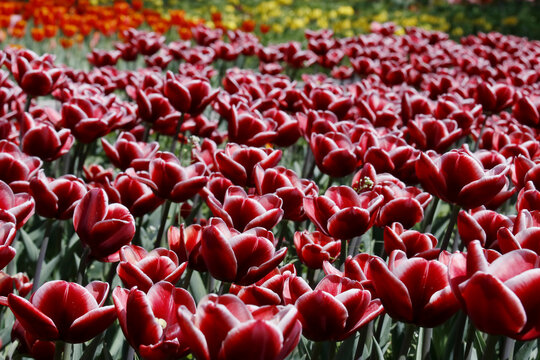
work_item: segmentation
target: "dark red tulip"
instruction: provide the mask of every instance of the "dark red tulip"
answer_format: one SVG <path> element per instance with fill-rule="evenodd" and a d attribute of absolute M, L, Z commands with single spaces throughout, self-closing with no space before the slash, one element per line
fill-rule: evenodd
<path fill-rule="evenodd" d="M 149 90 L 145 91 L 141 89 L 138 89 L 135 96 L 135 100 L 137 104 L 137 114 L 144 122 L 151 123 L 158 130 L 162 129 L 162 124 L 172 122 L 177 119 L 177 114 L 169 102 L 169 100 L 160 93 L 156 93 Z"/>
<path fill-rule="evenodd" d="M 477 102 L 483 106 L 484 110 L 494 112 L 498 112 L 508 107 L 512 106 L 514 101 L 514 97 L 515 91 L 513 87 L 506 84 L 501 84 L 491 85 L 485 82 L 481 82 L 476 89 L 476 98 Z"/>
<path fill-rule="evenodd" d="M 370 277 L 378 297 L 380 298 L 385 310 L 393 319 L 406 322 L 425 327 L 434 327 L 443 323 L 459 309 L 459 304 L 450 287 L 447 276 L 447 268 L 448 254 L 442 253 L 439 259 L 429 260 L 418 257 L 408 258 L 402 250 L 394 250 L 390 255 L 388 266 L 379 258 L 372 259 L 369 268 L 368 278 Z"/>
<path fill-rule="evenodd" d="M 463 308 L 476 328 L 486 333 L 506 336 L 523 341 L 534 339 L 540 336 L 537 311 L 538 294 L 537 290 L 540 279 L 540 273 L 537 269 L 540 262 L 539 256 L 531 250 L 515 250 L 498 257 L 494 260 L 489 258 L 483 250 L 479 241 L 474 241 L 468 244 L 468 254 L 459 253 L 452 255 L 449 265 L 449 281 L 457 297 L 461 301 Z"/>
<path fill-rule="evenodd" d="M 356 236 L 360 236 L 372 226 L 375 220 L 377 212 L 383 200 L 383 196 L 379 195 L 372 191 L 365 192 L 358 194 L 351 188 L 347 186 L 332 186 L 326 191 L 324 196 L 316 196 L 304 198 L 304 208 L 306 213 L 310 219 L 317 227 L 323 233 L 338 239 L 350 239 Z"/>
<path fill-rule="evenodd" d="M 351 174 L 356 168 L 358 164 L 358 160 L 355 151 L 355 147 L 347 136 L 338 132 L 331 132 L 324 134 L 311 134 L 310 146 L 316 161 L 317 165 L 321 171 L 333 177 L 342 177 Z"/>
<path fill-rule="evenodd" d="M 340 241 L 316 231 L 311 233 L 306 230 L 299 232 L 295 232 L 294 237 L 294 244 L 298 257 L 303 264 L 313 269 L 321 269 L 324 261 L 333 262 L 336 260 L 340 253 L 341 247 L 341 243 Z"/>
<path fill-rule="evenodd" d="M 201 253 L 202 226 L 198 224 L 194 224 L 184 227 L 184 224 L 180 224 L 180 227 L 171 226 L 168 230 L 167 236 L 170 249 L 177 254 L 180 263 L 187 262 L 189 267 L 200 272 L 206 272 L 207 268 Z"/>
<path fill-rule="evenodd" d="M 458 215 L 457 225 L 461 240 L 463 244 L 467 245 L 474 240 L 478 240 L 483 247 L 488 248 L 499 249 L 497 238 L 498 231 L 502 228 L 511 228 L 513 224 L 513 221 L 505 215 L 491 210 L 486 210 L 481 208 L 469 212 L 461 210 Z"/>
<path fill-rule="evenodd" d="M 133 217 L 125 206 L 117 203 L 113 204 L 108 204 L 107 196 L 104 190 L 98 188 L 94 188 L 89 191 L 81 200 L 76 207 L 73 218 L 73 224 L 76 231 L 84 246 L 90 248 L 90 255 L 95 258 L 104 261 L 116 261 L 119 257 L 118 252 L 122 246 L 129 244 L 135 234 L 135 222 Z"/>
<path fill-rule="evenodd" d="M 31 282 L 26 274 L 21 273 L 11 276 L 5 273 L 0 271 L 0 298 L 5 297 L 5 301 L 7 301 L 7 296 L 12 293 L 17 292 L 19 296 L 25 297 L 29 294 L 32 289 L 33 283 Z"/>
<path fill-rule="evenodd" d="M 44 122 L 34 120 L 30 114 L 26 113 L 23 116 L 22 128 L 23 134 L 21 146 L 24 153 L 31 156 L 35 156 L 45 161 L 52 161 L 66 154 L 70 149 L 73 143 L 74 139 L 69 129 L 62 129 L 58 132 L 51 124 Z"/>
<path fill-rule="evenodd" d="M 187 113 L 194 117 L 201 114 L 210 103 L 215 100 L 219 92 L 218 90 L 212 90 L 211 86 L 209 81 L 202 79 L 187 79 L 184 81 L 175 77 L 171 72 L 168 72 L 164 88 L 164 94 L 169 100 L 172 106 L 181 113 Z"/>
<path fill-rule="evenodd" d="M 195 313 L 196 305 L 191 295 L 185 290 L 181 288 L 176 288 L 168 282 L 162 281 L 155 284 L 145 293 L 135 287 L 129 290 L 118 287 L 113 291 L 113 299 L 121 328 L 130 345 L 136 349 L 143 359 L 154 360 L 162 359 L 171 360 L 180 358 L 188 354 L 188 347 L 185 330 L 181 330 L 180 323 L 177 318 L 177 311 L 182 305 L 186 312 Z"/>
<path fill-rule="evenodd" d="M 474 208 L 488 203 L 502 190 L 506 183 L 506 174 L 509 170 L 508 166 L 501 164 L 488 171 L 484 170 L 482 164 L 465 148 L 452 150 L 433 160 L 423 152 L 416 164 L 416 173 L 424 189 L 445 201 L 458 204 L 466 209 Z"/>
<path fill-rule="evenodd" d="M 538 127 L 540 124 L 540 98 L 531 96 L 524 96 L 517 100 L 512 109 L 512 115 L 521 123 L 533 127 Z"/>
<path fill-rule="evenodd" d="M 313 181 L 305 179 L 299 179 L 295 172 L 282 166 L 272 167 L 265 170 L 259 164 L 255 166 L 255 171 L 254 175 L 256 188 L 259 195 L 269 194 L 273 193 L 283 200 L 282 207 L 284 211 L 284 218 L 296 221 L 304 220 L 305 216 L 303 206 L 303 200 L 305 196 L 314 196 L 318 194 L 318 187 Z"/>
<path fill-rule="evenodd" d="M 285 257 L 287 249 L 283 248 L 276 252 L 273 233 L 260 227 L 252 228 L 242 233 L 229 227 L 224 221 L 218 218 L 212 218 L 208 226 L 203 229 L 201 244 L 201 252 L 209 272 L 216 279 L 228 282 L 233 282 L 239 285 L 249 285 L 259 280 L 275 268 Z"/>
<path fill-rule="evenodd" d="M 385 253 L 389 255 L 395 250 L 401 250 L 406 254 L 408 258 L 416 256 L 426 258 L 430 258 L 431 253 L 436 256 L 440 253 L 440 249 L 434 249 L 438 241 L 432 234 L 419 232 L 414 230 L 405 230 L 402 224 L 398 223 L 393 223 L 392 226 L 386 226 L 384 230 L 384 245 Z"/>
<path fill-rule="evenodd" d="M 300 340 L 302 328 L 297 318 L 297 312 L 294 306 L 278 307 L 274 306 L 248 307 L 234 295 L 228 294 L 220 296 L 211 293 L 199 302 L 194 316 L 182 306 L 178 312 L 178 317 L 181 329 L 185 336 L 186 341 L 196 358 L 202 360 L 211 360 L 215 359 L 228 360 L 243 358 L 249 359 L 278 360 L 285 359 L 293 350 Z"/>
<path fill-rule="evenodd" d="M 60 281 L 50 281 L 41 286 L 32 296 L 29 301 L 19 296 L 12 294 L 8 295 L 8 305 L 23 328 L 39 340 L 60 340 L 71 343 L 82 343 L 90 340 L 108 328 L 116 318 L 114 306 L 103 306 L 109 290 L 109 284 L 97 281 L 92 282 L 85 287 L 78 284 L 59 280 Z"/>
<path fill-rule="evenodd" d="M 104 138 L 100 139 L 105 153 L 113 165 L 124 171 L 129 167 L 133 167 L 137 170 L 148 170 L 148 164 L 158 150 L 160 145 L 156 142 L 144 143 L 146 142 L 137 142 L 135 136 L 128 132 L 122 132 L 116 141 L 114 145 L 112 145 Z"/>
<path fill-rule="evenodd" d="M 11 69 L 13 76 L 24 92 L 30 96 L 42 96 L 50 94 L 57 85 L 62 74 L 62 70 L 60 68 L 56 68 L 53 63 L 44 57 L 31 60 L 22 55 L 19 54 L 14 56 L 11 61 Z"/>
<path fill-rule="evenodd" d="M 20 151 L 18 147 L 13 143 L 6 140 L 0 140 L 0 179 L 9 185 L 15 193 L 28 191 L 28 180 L 34 176 L 42 165 L 42 161 L 38 158 L 33 156 L 29 156 Z"/>
<path fill-rule="evenodd" d="M 505 253 L 519 249 L 529 249 L 540 254 L 540 245 L 538 241 L 538 237 L 540 234 L 540 211 L 536 211 L 521 210 L 517 215 L 514 221 L 512 230 L 507 227 L 503 227 L 498 230 L 497 235 L 498 245 L 502 252 Z"/>
<path fill-rule="evenodd" d="M 282 154 L 281 150 L 275 150 L 268 148 L 258 148 L 230 143 L 226 145 L 225 150 L 219 150 L 215 152 L 215 161 L 217 169 L 227 178 L 231 180 L 234 184 L 242 186 L 250 186 L 254 185 L 254 167 L 258 164 L 264 169 L 276 166 L 281 158 Z"/>
<path fill-rule="evenodd" d="M 127 288 L 131 288 L 135 286 L 142 291 L 148 292 L 152 286 L 160 281 L 166 281 L 172 284 L 176 284 L 182 275 L 188 263 L 179 264 L 177 255 L 172 251 L 162 248 L 157 248 L 148 253 L 144 248 L 133 245 L 126 245 L 119 250 L 120 262 L 117 268 L 117 273 L 123 283 Z"/>
<path fill-rule="evenodd" d="M 532 181 L 528 181 L 518 194 L 518 200 L 517 198 L 516 208 L 518 212 L 525 209 L 531 211 L 536 210 L 540 210 L 540 191 L 536 187 Z"/>
<path fill-rule="evenodd" d="M 87 59 L 90 64 L 97 67 L 110 66 L 115 66 L 119 59 L 122 54 L 120 51 L 116 50 L 107 51 L 105 50 L 94 49 L 86 55 Z"/>
<path fill-rule="evenodd" d="M 230 114 L 227 118 L 228 128 L 228 135 L 231 142 L 248 145 L 249 146 L 263 146 L 266 144 L 273 142 L 277 135 L 276 128 L 277 124 L 271 119 L 263 117 L 259 112 L 255 112 L 233 106 L 231 110 Z"/>
<path fill-rule="evenodd" d="M 0 216 L 2 220 L 15 223 L 17 229 L 20 229 L 33 214 L 35 207 L 35 200 L 27 193 L 22 193 L 14 194 L 11 188 L 4 182 L 0 180 Z"/>
<path fill-rule="evenodd" d="M 296 275 L 296 270 L 293 264 L 289 264 L 281 268 L 276 268 L 254 284 L 246 286 L 240 286 L 233 283 L 229 289 L 229 293 L 237 295 L 245 304 L 258 306 L 273 305 L 284 305 L 283 292 L 285 281 L 291 276 Z"/>
<path fill-rule="evenodd" d="M 139 176 L 128 170 L 128 174 L 151 187 L 154 192 L 161 198 L 168 199 L 174 202 L 182 202 L 187 200 L 197 194 L 206 184 L 209 179 L 205 175 L 207 169 L 203 163 L 196 163 L 192 164 L 187 167 L 183 167 L 178 159 L 174 154 L 167 152 L 157 152 L 149 164 L 149 178 L 144 176 Z"/>
<path fill-rule="evenodd" d="M 456 121 L 447 119 L 443 120 L 439 120 L 429 116 L 420 116 L 415 119 L 408 122 L 407 126 L 410 139 L 410 143 L 414 144 L 419 149 L 423 151 L 434 150 L 437 152 L 442 153 L 462 136 L 462 129 L 459 128 Z"/>
<path fill-rule="evenodd" d="M 128 208 L 131 214 L 135 217 L 140 217 L 153 211 L 163 203 L 163 199 L 155 195 L 151 188 L 137 179 L 141 177 L 149 179 L 148 173 L 142 172 L 136 172 L 137 177 L 131 176 L 130 173 L 122 173 L 118 174 L 114 181 L 113 186 L 121 203 Z"/>
<path fill-rule="evenodd" d="M 223 204 L 212 195 L 207 193 L 206 200 L 207 204 L 214 215 L 220 217 L 229 227 L 233 227 L 240 231 L 245 231 L 255 227 L 261 227 L 269 230 L 279 223 L 283 216 L 284 212 L 282 206 L 283 201 L 277 195 L 269 194 L 259 196 L 255 195 L 247 195 L 245 191 L 239 186 L 230 186 L 227 190 Z"/>
<path fill-rule="evenodd" d="M 314 341 L 340 341 L 346 339 L 383 312 L 383 307 L 378 299 L 372 299 L 370 292 L 363 288 L 360 282 L 340 277 L 336 275 L 328 275 L 312 290 L 301 277 L 292 277 L 287 280 L 284 291 L 284 296 L 297 307 L 303 330 L 302 334 L 307 338 Z"/>
<path fill-rule="evenodd" d="M 10 246 L 15 238 L 16 232 L 16 228 L 15 223 L 10 221 L 0 220 L 0 269 L 2 269 L 15 257 L 16 253 L 15 249 Z M 8 213 L 3 213 L 1 217 L 11 217 L 11 220 L 15 221 L 14 217 Z"/>
<path fill-rule="evenodd" d="M 47 178 L 41 169 L 36 176 L 30 182 L 30 194 L 34 199 L 36 212 L 41 216 L 49 218 L 63 219 L 63 220 L 71 218 L 78 202 L 87 192 L 86 186 L 82 180 L 72 175 L 65 175 L 57 179 Z"/>

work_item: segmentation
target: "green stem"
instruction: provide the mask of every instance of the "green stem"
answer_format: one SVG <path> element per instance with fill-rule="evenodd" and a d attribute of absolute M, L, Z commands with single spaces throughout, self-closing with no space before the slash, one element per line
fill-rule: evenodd
<path fill-rule="evenodd" d="M 457 221 L 458 214 L 460 210 L 459 206 L 453 203 L 452 207 L 452 211 L 449 223 L 445 233 L 440 247 L 442 251 L 443 250 L 446 250 L 449 244 L 450 239 Z"/>
<path fill-rule="evenodd" d="M 50 236 L 51 227 L 54 220 L 52 219 L 47 219 L 45 231 L 43 240 L 40 246 L 40 250 L 38 260 L 36 265 L 35 274 L 33 279 L 32 294 L 36 291 L 40 284 L 40 278 L 41 272 L 44 262 Z"/>
<path fill-rule="evenodd" d="M 65 343 L 62 341 L 57 341 L 55 344 L 55 354 L 54 359 L 56 360 L 60 360 L 64 359 L 65 353 Z"/>
<path fill-rule="evenodd" d="M 190 281 L 193 273 L 193 269 L 189 267 L 188 267 L 186 271 L 186 274 L 181 286 L 182 288 L 187 289 L 190 284 Z"/>
<path fill-rule="evenodd" d="M 162 214 L 161 219 L 160 227 L 159 227 L 156 239 L 154 243 L 154 248 L 160 247 L 161 245 L 161 239 L 163 235 L 165 228 L 166 223 L 168 218 L 168 214 L 172 203 L 170 200 L 166 200 L 163 210 Z"/>
<path fill-rule="evenodd" d="M 347 257 L 347 250 L 348 240 L 344 239 L 342 239 L 341 242 L 341 248 L 340 257 L 341 265 L 345 266 L 345 261 Z"/>
<path fill-rule="evenodd" d="M 513 360 L 514 350 L 515 345 L 516 341 L 515 340 L 508 337 L 506 337 L 505 340 L 503 350 L 501 356 L 501 360 Z"/>
<path fill-rule="evenodd" d="M 354 359 L 360 359 L 362 356 L 364 348 L 366 344 L 367 339 L 371 339 L 373 335 L 374 325 L 374 319 L 367 324 L 367 325 L 362 328 L 360 332 L 360 336 L 356 349 L 355 355 Z"/>
<path fill-rule="evenodd" d="M 176 128 L 174 138 L 173 136 L 172 142 L 170 148 L 170 152 L 174 154 L 176 147 L 177 141 L 178 143 L 178 138 L 182 124 L 183 124 L 185 116 L 185 114 L 183 111 L 179 120 L 178 120 Z"/>
<path fill-rule="evenodd" d="M 85 271 L 87 267 L 90 262 L 90 256 L 89 258 L 90 252 L 90 248 L 85 246 L 83 250 L 83 254 L 81 256 L 77 274 L 77 283 L 81 285 L 83 285 L 83 281 L 85 277 Z"/>
<path fill-rule="evenodd" d="M 486 347 L 484 353 L 482 357 L 483 360 L 490 360 L 495 358 L 496 350 L 496 346 L 499 339 L 499 336 L 489 334 L 487 339 L 486 342 Z"/>
<path fill-rule="evenodd" d="M 421 352 L 422 350 L 421 356 L 421 360 L 425 360 L 429 359 L 429 355 L 431 346 L 431 341 L 433 333 L 433 328 L 424 328 L 423 331 L 422 345 Z"/>
<path fill-rule="evenodd" d="M 430 207 L 429 211 L 427 215 L 424 219 L 421 232 L 424 233 L 429 232 L 431 229 L 432 224 L 440 199 L 437 197 L 435 197 Z"/>
<path fill-rule="evenodd" d="M 409 349 L 411 345 L 411 342 L 413 338 L 415 330 L 415 326 L 411 324 L 406 324 L 402 341 L 399 354 L 398 360 L 406 360 Z"/>

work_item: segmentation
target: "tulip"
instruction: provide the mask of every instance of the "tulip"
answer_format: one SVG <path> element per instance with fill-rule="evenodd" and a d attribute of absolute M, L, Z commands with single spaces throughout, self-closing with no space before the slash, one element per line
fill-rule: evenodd
<path fill-rule="evenodd" d="M 356 168 L 358 164 L 358 160 L 355 151 L 355 147 L 347 136 L 338 132 L 331 132 L 324 134 L 311 134 L 310 146 L 316 161 L 317 165 L 321 171 L 333 177 L 342 177 L 352 173 Z"/>
<path fill-rule="evenodd" d="M 50 281 L 41 286 L 31 297 L 29 301 L 22 297 L 12 294 L 8 294 L 8 305 L 23 328 L 38 340 L 46 340 L 50 341 L 59 340 L 71 343 L 80 343 L 88 341 L 107 329 L 117 317 L 113 306 L 103 306 L 106 299 L 109 288 L 107 283 L 96 281 L 92 282 L 85 287 L 78 284 L 59 280 L 60 281 Z"/>
<path fill-rule="evenodd" d="M 34 213 L 35 205 L 34 199 L 28 193 L 22 193 L 14 194 L 11 188 L 4 182 L 0 180 L 0 215 L 2 219 L 15 224 L 17 229 L 20 229 L 33 214 Z"/>
<path fill-rule="evenodd" d="M 181 263 L 186 262 L 190 268 L 201 272 L 206 272 L 207 268 L 201 253 L 202 230 L 202 226 L 198 224 L 194 224 L 184 227 L 184 224 L 180 224 L 180 227 L 175 227 L 173 226 L 169 227 L 167 235 L 169 247 L 178 257 L 178 261 Z"/>
<path fill-rule="evenodd" d="M 531 340 L 540 336 L 538 319 L 536 315 L 538 299 L 537 287 L 540 276 L 538 265 L 540 261 L 539 256 L 531 250 L 515 250 L 493 259 L 488 256 L 483 252 L 479 241 L 473 241 L 468 246 L 467 254 L 456 253 L 450 259 L 448 276 L 452 288 L 467 314 L 476 328 L 490 334 L 507 336 L 522 341 Z"/>
<path fill-rule="evenodd" d="M 172 284 L 177 284 L 187 265 L 184 261 L 180 266 L 177 255 L 172 251 L 162 248 L 155 249 L 150 252 L 141 247 L 133 245 L 126 245 L 121 248 L 119 254 L 120 258 L 120 262 L 117 268 L 117 273 L 123 283 L 127 288 L 131 288 L 135 286 L 143 292 L 148 292 L 151 287 L 160 281 L 166 281 Z"/>
<path fill-rule="evenodd" d="M 393 319 L 406 322 L 425 327 L 434 327 L 443 323 L 459 309 L 459 304 L 450 287 L 447 276 L 448 253 L 441 253 L 439 259 L 429 260 L 419 257 L 408 258 L 402 250 L 395 250 L 390 255 L 388 266 L 379 258 L 375 258 L 370 261 L 368 276 L 372 281 L 376 293 L 381 300 L 385 310 Z"/>
<path fill-rule="evenodd" d="M 301 232 L 295 232 L 294 237 L 294 244 L 298 257 L 303 264 L 313 269 L 321 269 L 324 261 L 333 262 L 336 260 L 340 253 L 341 247 L 341 242 L 316 231 L 311 233 L 305 230 Z"/>
<path fill-rule="evenodd" d="M 136 172 L 137 177 L 130 176 L 131 172 L 127 173 L 120 173 L 115 179 L 113 185 L 114 189 L 117 193 L 117 197 L 119 198 L 119 202 L 126 206 L 134 217 L 140 217 L 153 211 L 161 205 L 164 201 L 163 199 L 155 195 L 151 188 L 137 179 L 141 177 L 149 179 L 148 173 L 142 172 Z"/>
<path fill-rule="evenodd" d="M 118 252 L 122 246 L 130 243 L 135 233 L 135 222 L 133 217 L 125 206 L 118 204 L 108 204 L 108 199 L 104 190 L 95 188 L 87 193 L 81 200 L 75 209 L 73 217 L 73 224 L 76 231 L 84 246 L 89 248 L 91 257 L 104 261 L 116 261 L 119 257 Z"/>
<path fill-rule="evenodd" d="M 466 209 L 474 208 L 485 204 L 494 198 L 503 188 L 506 182 L 506 174 L 509 169 L 506 165 L 501 164 L 486 172 L 481 163 L 469 152 L 467 147 L 458 150 L 455 149 L 433 160 L 426 154 L 422 153 L 416 164 L 416 173 L 423 187 L 432 194 L 437 196 L 443 200 L 448 202 L 455 203 Z"/>
<path fill-rule="evenodd" d="M 33 156 L 29 156 L 20 151 L 18 147 L 13 143 L 6 140 L 0 140 L 0 179 L 6 183 L 12 188 L 14 192 L 28 192 L 28 180 L 34 176 L 42 165 L 42 161 L 38 158 Z"/>
<path fill-rule="evenodd" d="M 36 212 L 41 216 L 49 218 L 63 219 L 63 220 L 71 218 L 78 202 L 87 192 L 86 186 L 82 180 L 72 175 L 65 175 L 57 179 L 53 179 L 47 178 L 41 169 L 37 175 L 30 182 L 30 194 L 34 199 Z"/>
<path fill-rule="evenodd" d="M 419 232 L 414 230 L 405 230 L 402 224 L 397 222 L 392 224 L 392 226 L 386 226 L 384 230 L 384 237 L 383 235 L 385 253 L 389 255 L 395 250 L 400 250 L 404 252 L 408 258 L 416 256 L 428 259 L 433 255 L 438 256 L 441 250 L 435 248 L 438 241 L 432 234 Z"/>
<path fill-rule="evenodd" d="M 268 194 L 260 196 L 254 195 L 248 196 L 242 188 L 237 186 L 230 186 L 227 190 L 223 203 L 219 202 L 213 195 L 207 193 L 206 200 L 207 204 L 214 215 L 220 217 L 229 227 L 233 227 L 240 231 L 245 231 L 255 227 L 261 227 L 269 230 L 279 223 L 283 216 L 284 212 L 282 209 L 282 200 L 277 196 L 273 194 Z"/>
<path fill-rule="evenodd" d="M 194 313 L 197 308 L 192 297 L 185 289 L 177 288 L 164 280 L 155 284 L 145 293 L 135 287 L 129 290 L 118 287 L 113 291 L 113 301 L 122 331 L 131 346 L 136 349 L 143 359 L 153 360 L 162 359 L 178 359 L 188 354 L 188 348 L 185 330 L 181 330 L 177 316 L 177 311 L 181 305 L 187 312 Z"/>
<path fill-rule="evenodd" d="M 106 155 L 111 160 L 112 164 L 122 170 L 126 170 L 130 166 L 138 169 L 145 170 L 149 167 L 143 163 L 149 163 L 151 159 L 159 149 L 159 144 L 156 142 L 147 143 L 141 142 L 137 142 L 135 136 L 127 132 L 122 132 L 113 146 L 106 139 L 102 138 L 101 141 Z"/>
<path fill-rule="evenodd" d="M 24 92 L 30 96 L 42 96 L 50 94 L 57 85 L 62 75 L 62 71 L 60 68 L 56 68 L 53 63 L 44 57 L 40 58 L 30 59 L 24 56 L 21 52 L 20 54 L 15 55 L 11 62 L 11 70 L 15 79 Z"/>
<path fill-rule="evenodd" d="M 116 50 L 109 51 L 94 49 L 86 55 L 87 59 L 90 64 L 97 67 L 110 66 L 115 66 L 119 59 L 122 54 L 120 51 Z"/>
<path fill-rule="evenodd" d="M 220 359 L 224 360 L 235 359 L 257 359 L 280 360 L 284 359 L 289 355 L 299 342 L 301 333 L 301 325 L 297 318 L 297 311 L 293 306 L 279 307 L 273 306 L 253 307 L 249 308 L 236 296 L 228 294 L 220 296 L 210 294 L 201 300 L 194 316 L 182 306 L 178 312 L 179 323 L 191 350 L 197 359 L 204 360 Z"/>
<path fill-rule="evenodd" d="M 351 239 L 356 236 L 360 236 L 372 226 L 375 220 L 377 212 L 383 200 L 383 195 L 378 195 L 372 191 L 365 192 L 358 194 L 351 188 L 347 186 L 332 186 L 327 190 L 323 196 L 314 196 L 304 198 L 304 208 L 308 216 L 321 232 L 328 236 L 343 240 Z"/>
<path fill-rule="evenodd" d="M 311 341 L 340 341 L 346 339 L 383 312 L 383 307 L 379 299 L 372 299 L 370 292 L 363 288 L 360 282 L 340 277 L 336 275 L 328 275 L 312 290 L 302 278 L 292 277 L 287 280 L 284 290 L 284 297 L 298 309 L 299 318 L 302 324 L 302 334 Z"/>
<path fill-rule="evenodd" d="M 251 186 L 254 182 L 253 174 L 255 166 L 258 164 L 264 169 L 274 167 L 280 161 L 282 153 L 281 150 L 274 150 L 267 148 L 263 149 L 230 143 L 226 145 L 225 150 L 219 150 L 215 152 L 215 163 L 218 170 L 227 178 L 237 185 L 244 186 L 246 185 Z"/>
<path fill-rule="evenodd" d="M 16 253 L 15 249 L 10 246 L 15 238 L 16 232 L 16 228 L 14 222 L 2 220 L 0 220 L 0 269 L 2 269 L 15 257 Z M 7 217 L 11 220 L 16 221 L 13 215 L 3 213 L 1 217 Z"/>
<path fill-rule="evenodd" d="M 35 121 L 27 112 L 23 116 L 22 129 L 23 133 L 21 147 L 24 153 L 31 156 L 36 156 L 45 161 L 52 161 L 66 154 L 70 149 L 73 143 L 74 139 L 69 129 L 63 129 L 57 132 L 54 127 L 48 123 Z"/>
<path fill-rule="evenodd" d="M 461 210 L 458 215 L 457 225 L 462 243 L 466 245 L 475 240 L 479 240 L 483 247 L 488 248 L 499 249 L 497 238 L 498 231 L 502 228 L 509 228 L 513 225 L 513 221 L 508 217 L 491 210 L 484 210 L 480 208 L 480 209 L 469 212 Z"/>
<path fill-rule="evenodd" d="M 201 254 L 211 275 L 216 279 L 227 282 L 233 282 L 239 285 L 249 285 L 259 280 L 275 268 L 285 257 L 287 249 L 283 248 L 276 252 L 274 237 L 271 232 L 259 227 L 251 228 L 242 233 L 229 227 L 224 221 L 218 218 L 211 218 L 208 226 L 203 228 L 201 243 Z"/>

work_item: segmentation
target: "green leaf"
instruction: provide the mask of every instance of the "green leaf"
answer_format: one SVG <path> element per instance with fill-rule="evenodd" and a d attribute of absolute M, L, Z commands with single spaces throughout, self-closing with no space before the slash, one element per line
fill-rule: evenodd
<path fill-rule="evenodd" d="M 80 360 L 90 360 L 95 358 L 95 354 L 98 347 L 101 344 L 102 340 L 102 335 L 98 335 L 100 336 L 95 337 L 86 348 L 80 358 Z"/>
<path fill-rule="evenodd" d="M 25 250 L 28 255 L 29 259 L 33 262 L 36 262 L 39 256 L 39 250 L 29 235 L 24 229 L 20 229 L 19 231 L 20 231 L 21 238 L 25 246 Z"/>
<path fill-rule="evenodd" d="M 206 297 L 207 293 L 206 287 L 198 271 L 194 271 L 191 277 L 190 282 L 190 287 L 192 291 L 192 294 L 197 304 L 205 295 Z"/>
<path fill-rule="evenodd" d="M 335 359 L 353 359 L 354 353 L 355 348 L 359 338 L 359 336 L 355 336 L 353 335 L 349 337 L 349 338 L 342 342 L 335 357 Z M 363 344 L 359 344 L 359 346 L 363 346 Z"/>
<path fill-rule="evenodd" d="M 475 335 L 474 342 L 477 353 L 482 354 L 484 354 L 486 347 L 486 343 L 484 338 L 483 337 L 483 333 L 479 331 L 475 331 Z"/>
<path fill-rule="evenodd" d="M 378 343 L 376 338 L 373 335 L 373 345 L 376 352 L 377 358 L 377 359 L 382 360 L 384 360 L 384 356 L 381 348 Z"/>
<path fill-rule="evenodd" d="M 52 272 L 56 269 L 59 262 L 61 258 L 61 254 L 59 254 L 56 256 L 43 266 L 41 273 L 40 279 L 40 283 L 35 286 L 39 286 L 45 282 L 51 277 Z"/>

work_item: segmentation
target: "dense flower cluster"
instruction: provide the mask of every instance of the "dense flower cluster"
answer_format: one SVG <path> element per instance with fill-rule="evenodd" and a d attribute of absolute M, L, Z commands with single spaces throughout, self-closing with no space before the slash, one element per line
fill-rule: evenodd
<path fill-rule="evenodd" d="M 53 56 L 9 48 L 0 53 L 0 270 L 0 309 L 14 314 L 13 337 L 19 341 L 19 352 L 38 358 L 50 358 L 64 351 L 61 342 L 81 344 L 97 337 L 117 320 L 128 344 L 144 359 L 178 359 L 190 353 L 198 359 L 284 359 L 295 350 L 302 336 L 314 342 L 341 342 L 367 332 L 383 313 L 395 321 L 430 329 L 446 322 L 461 309 L 478 330 L 519 340 L 540 338 L 538 315 L 540 207 L 540 43 L 494 33 L 465 37 L 458 44 L 443 33 L 410 28 L 404 36 L 393 35 L 393 24 L 378 24 L 369 35 L 339 39 L 330 31 L 306 31 L 307 49 L 295 42 L 264 46 L 252 34 L 197 27 L 196 42 L 166 42 L 158 34 L 129 30 L 115 51 L 93 51 L 87 58 L 94 67 L 87 72 L 55 63 Z M 153 55 L 153 67 L 123 71 L 114 66 L 118 59 L 126 60 Z M 283 72 L 305 70 L 316 62 L 330 74 L 302 75 L 300 82 Z M 259 71 L 223 66 L 241 56 L 259 63 Z M 12 271 L 25 265 L 35 271 L 32 286 L 26 276 Z M 181 60 L 178 71 L 165 71 L 171 60 Z M 109 289 L 117 275 L 120 281 L 108 299 Z"/>

